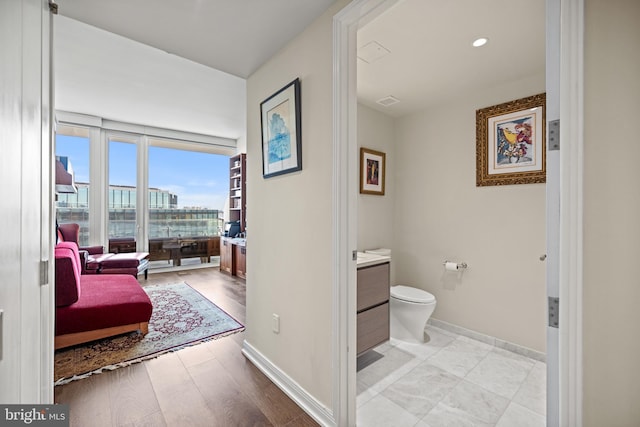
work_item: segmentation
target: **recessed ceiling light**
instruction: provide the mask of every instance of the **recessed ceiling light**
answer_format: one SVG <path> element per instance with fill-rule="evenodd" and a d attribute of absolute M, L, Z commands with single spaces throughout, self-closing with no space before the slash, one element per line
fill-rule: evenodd
<path fill-rule="evenodd" d="M 484 45 L 488 42 L 488 39 L 486 38 L 479 38 L 474 41 L 473 41 L 472 45 L 475 47 L 480 47 Z"/>

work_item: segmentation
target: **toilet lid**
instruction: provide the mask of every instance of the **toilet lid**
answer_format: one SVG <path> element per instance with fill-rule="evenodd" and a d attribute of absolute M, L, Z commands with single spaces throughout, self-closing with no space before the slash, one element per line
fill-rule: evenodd
<path fill-rule="evenodd" d="M 401 300 L 409 302 L 426 304 L 435 302 L 435 297 L 431 294 L 423 290 L 408 286 L 400 285 L 395 285 L 397 286 L 392 286 L 390 292 L 392 297 Z"/>

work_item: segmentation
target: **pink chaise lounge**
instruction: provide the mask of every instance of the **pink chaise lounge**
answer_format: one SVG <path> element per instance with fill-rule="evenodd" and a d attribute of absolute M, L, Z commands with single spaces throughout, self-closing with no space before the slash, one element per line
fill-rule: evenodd
<path fill-rule="evenodd" d="M 143 334 L 148 333 L 148 325 L 152 312 L 152 304 L 147 294 L 132 274 L 81 274 L 82 268 L 77 245 L 72 242 L 59 242 L 55 249 L 56 302 L 55 347 L 57 349 L 132 331 L 139 331 Z"/>
<path fill-rule="evenodd" d="M 149 253 L 145 252 L 113 253 L 104 253 L 104 246 L 89 246 L 87 247 L 79 247 L 81 254 L 81 260 L 83 260 L 82 269 L 82 274 L 130 274 L 136 277 L 142 272 L 146 281 L 148 276 L 149 258 Z M 58 241 L 73 242 L 79 245 L 79 235 L 80 229 L 79 224 L 75 223 L 58 224 Z M 86 254 L 82 254 L 83 250 Z"/>

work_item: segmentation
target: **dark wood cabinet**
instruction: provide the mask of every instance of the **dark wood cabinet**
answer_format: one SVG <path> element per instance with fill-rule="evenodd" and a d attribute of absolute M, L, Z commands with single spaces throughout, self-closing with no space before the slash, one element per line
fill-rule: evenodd
<path fill-rule="evenodd" d="M 246 242 L 238 239 L 223 237 L 220 241 L 220 271 L 246 279 Z"/>
<path fill-rule="evenodd" d="M 220 270 L 230 274 L 235 274 L 234 263 L 233 264 L 234 258 L 234 253 L 233 245 L 230 238 L 222 237 L 220 243 Z"/>
<path fill-rule="evenodd" d="M 234 245 L 235 263 L 235 275 L 244 279 L 246 279 L 246 246 L 242 245 Z"/>
<path fill-rule="evenodd" d="M 361 354 L 388 340 L 390 336 L 389 300 L 390 296 L 390 263 L 385 263 L 359 268 L 357 274 L 357 355 Z"/>

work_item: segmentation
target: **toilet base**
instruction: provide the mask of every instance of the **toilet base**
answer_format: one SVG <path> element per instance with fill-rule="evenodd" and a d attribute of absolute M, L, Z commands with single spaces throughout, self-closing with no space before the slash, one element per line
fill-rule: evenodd
<path fill-rule="evenodd" d="M 394 316 L 391 316 L 390 321 L 390 337 L 394 339 L 406 342 L 415 343 L 425 343 L 425 334 L 424 327 L 421 332 L 419 329 L 415 328 L 411 330 L 405 327 L 398 319 L 394 319 Z"/>
<path fill-rule="evenodd" d="M 415 304 L 390 298 L 390 334 L 391 338 L 407 342 L 416 343 L 425 343 L 425 329 L 428 320 L 435 308 L 435 303 L 429 304 Z"/>

